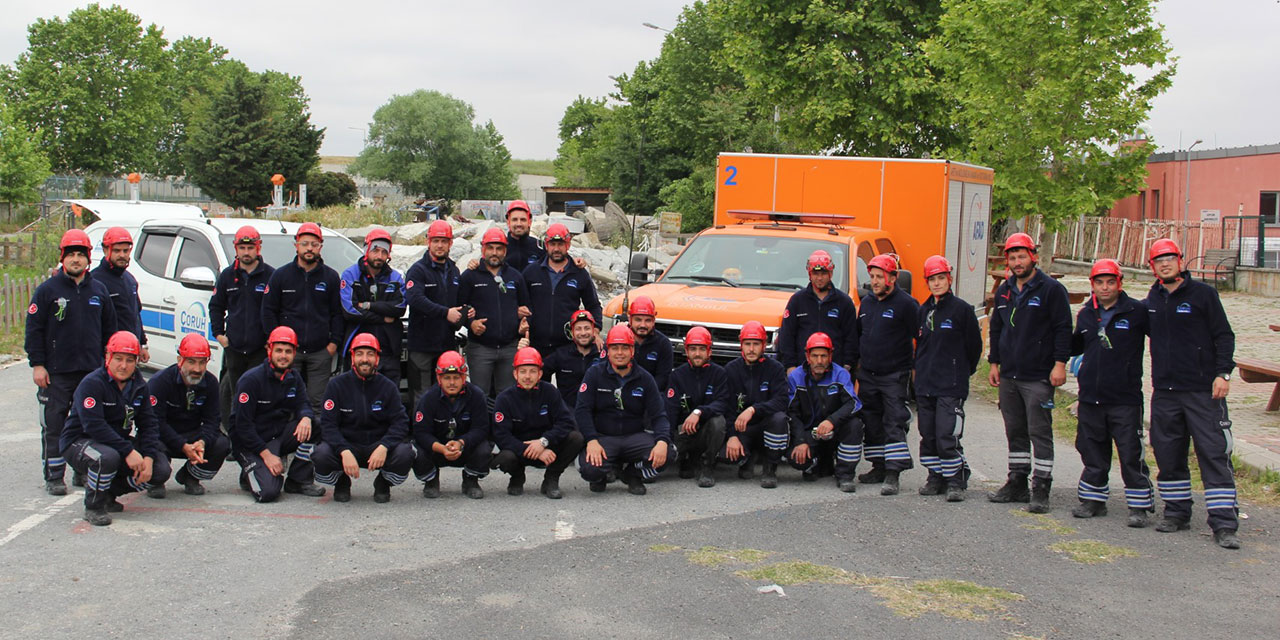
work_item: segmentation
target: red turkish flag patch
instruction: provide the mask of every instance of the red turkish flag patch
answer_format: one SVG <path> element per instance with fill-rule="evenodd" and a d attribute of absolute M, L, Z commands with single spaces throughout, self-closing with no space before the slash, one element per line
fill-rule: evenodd
<path fill-rule="evenodd" d="M 674 388 L 669 388 L 667 393 L 667 397 L 669 398 L 673 398 L 674 396 Z"/>
<path fill-rule="evenodd" d="M 415 422 L 422 422 L 424 417 L 422 412 L 418 411 L 415 415 Z"/>
<path fill-rule="evenodd" d="M 28 308 L 28 314 L 33 314 L 37 313 L 38 309 L 37 305 L 33 301 Z"/>
<path fill-rule="evenodd" d="M 789 309 L 784 309 L 783 316 L 782 316 L 784 319 L 789 317 Z"/>
<path fill-rule="evenodd" d="M 239 403 L 243 404 L 249 402 L 249 395 L 246 393 L 241 393 L 238 398 Z"/>
<path fill-rule="evenodd" d="M 586 383 L 582 383 L 578 391 L 581 393 L 581 392 L 585 392 L 587 390 L 587 386 Z"/>
<path fill-rule="evenodd" d="M 96 405 L 96 400 L 92 397 L 86 397 L 83 403 L 84 408 L 89 409 L 93 409 Z"/>
<path fill-rule="evenodd" d="M 151 397 L 150 395 L 150 402 L 151 406 L 156 406 L 158 402 L 158 401 L 156 396 L 152 395 Z"/>
<path fill-rule="evenodd" d="M 322 407 L 327 411 L 331 411 L 335 407 L 334 403 L 332 399 L 326 399 Z"/>
<path fill-rule="evenodd" d="M 495 420 L 496 422 L 500 422 L 504 421 L 505 415 L 501 412 L 496 412 L 495 415 Z"/>
<path fill-rule="evenodd" d="M 414 282 L 416 282 L 412 280 L 408 280 L 406 287 L 408 289 L 412 289 L 414 286 Z"/>

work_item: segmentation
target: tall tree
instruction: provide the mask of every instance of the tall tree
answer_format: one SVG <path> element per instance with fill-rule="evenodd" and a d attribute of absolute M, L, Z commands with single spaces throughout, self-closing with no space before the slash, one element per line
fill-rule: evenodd
<path fill-rule="evenodd" d="M 298 78 L 275 72 L 259 74 L 243 71 L 232 75 L 227 84 L 215 93 L 205 109 L 195 115 L 188 130 L 185 156 L 189 179 L 207 193 L 228 205 L 247 208 L 262 205 L 269 201 L 271 175 L 279 173 L 291 182 L 300 183 L 319 160 L 318 151 L 325 132 L 312 126 L 309 120 L 308 101 Z"/>
<path fill-rule="evenodd" d="M 97 3 L 70 12 L 66 18 L 39 19 L 28 28 L 28 48 L 5 74 L 8 99 L 20 120 L 44 132 L 41 143 L 55 171 L 90 176 L 103 176 L 130 171 L 153 171 L 157 166 L 157 155 L 164 119 L 164 84 L 169 62 L 161 29 L 152 24 L 143 29 L 140 18 L 117 5 L 102 9 Z"/>
<path fill-rule="evenodd" d="M 930 153 L 955 143 L 956 133 L 948 124 L 949 103 L 935 80 L 920 45 L 936 32 L 941 12 L 940 0 L 721 0 L 710 5 L 712 15 L 725 32 L 725 54 L 731 67 L 740 74 L 757 100 L 778 106 L 782 133 L 800 147 L 844 154 L 901 157 Z"/>
<path fill-rule="evenodd" d="M 611 111 L 603 98 L 596 99 L 579 96 L 566 109 L 559 124 L 559 138 L 561 142 L 553 166 L 556 185 L 564 187 L 595 187 L 608 185 L 608 181 L 599 152 L 601 147 L 597 130 L 606 118 L 610 117 Z"/>
<path fill-rule="evenodd" d="M 188 37 L 174 41 L 168 51 L 171 61 L 166 74 L 163 106 L 164 110 L 164 128 L 159 142 L 157 171 L 160 175 L 181 176 L 185 174 L 184 149 L 191 120 L 204 110 L 213 94 L 228 82 L 232 74 L 246 72 L 247 68 L 241 62 L 228 58 L 228 50 L 206 38 Z"/>
<path fill-rule="evenodd" d="M 0 203 L 16 204 L 35 201 L 38 196 L 38 189 L 51 174 L 50 164 L 40 147 L 40 132 L 32 130 L 17 120 L 12 109 L 0 99 Z"/>
<path fill-rule="evenodd" d="M 348 170 L 369 178 L 392 182 L 408 192 L 452 199 L 503 199 L 515 197 L 518 193 L 510 166 L 510 156 L 501 136 L 491 122 L 476 124 L 474 109 L 464 101 L 436 91 L 419 90 L 407 95 L 395 96 L 376 110 L 368 131 L 370 141 Z"/>
<path fill-rule="evenodd" d="M 1153 99 L 1170 86 L 1175 69 L 1169 57 L 1170 48 L 1152 14 L 1153 1 L 1098 2 L 1091 0 L 1060 0 L 1028 3 L 1021 0 L 945 0 L 940 34 L 927 46 L 929 58 L 944 74 L 944 89 L 960 103 L 955 124 L 966 131 L 968 143 L 958 149 L 965 159 L 995 168 L 993 213 L 1006 219 L 1041 213 L 1050 226 L 1109 208 L 1116 200 L 1136 192 L 1144 177 L 1148 150 L 1122 145 L 1146 118 Z M 1139 80 L 1134 71 L 1141 69 L 1145 80 Z"/>

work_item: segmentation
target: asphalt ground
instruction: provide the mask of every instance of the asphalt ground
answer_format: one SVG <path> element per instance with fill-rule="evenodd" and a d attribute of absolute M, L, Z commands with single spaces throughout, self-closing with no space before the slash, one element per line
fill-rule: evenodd
<path fill-rule="evenodd" d="M 236 466 L 229 462 L 202 497 L 186 496 L 172 484 L 165 501 L 132 494 L 111 527 L 93 528 L 83 521 L 79 491 L 61 499 L 41 490 L 37 412 L 29 369 L 23 362 L 0 372 L 0 487 L 0 597 L 9 615 L 0 637 L 405 637 L 487 637 L 515 632 L 528 637 L 816 637 L 886 635 L 905 637 L 1270 637 L 1280 621 L 1279 512 L 1244 504 L 1241 552 L 1219 550 L 1210 539 L 1199 497 L 1191 531 L 1167 535 L 1124 527 L 1124 505 L 1113 497 L 1109 517 L 1084 521 L 1069 517 L 1081 463 L 1071 446 L 1060 441 L 1052 513 L 1038 520 L 981 499 L 981 491 L 1003 480 L 1005 464 L 1004 430 L 994 407 L 976 398 L 969 402 L 965 445 L 975 475 L 967 503 L 951 504 L 914 494 L 925 474 L 919 468 L 904 475 L 902 496 L 881 497 L 873 484 L 852 495 L 839 494 L 830 478 L 807 484 L 789 469 L 773 491 L 721 469 L 717 487 L 703 490 L 668 473 L 639 498 L 612 484 L 606 494 L 591 494 L 575 473 L 564 475 L 565 500 L 553 501 L 536 494 L 540 472 L 530 472 L 525 496 L 505 495 L 506 476 L 496 472 L 482 482 L 488 496 L 479 502 L 460 496 L 458 470 L 445 471 L 440 500 L 423 500 L 416 480 L 394 490 L 391 504 L 373 504 L 370 475 L 357 479 L 350 504 L 290 495 L 262 506 L 236 487 Z M 807 562 L 799 580 L 823 575 L 829 584 L 783 582 L 784 596 L 756 591 L 774 580 L 740 575 L 738 571 L 775 570 L 778 562 Z M 1136 555 L 1084 565 L 1048 547 L 1095 540 Z M 990 610 L 961 596 L 1001 589 Z M 693 553 L 704 547 L 762 552 Z M 1123 493 L 1113 472 L 1113 495 Z"/>

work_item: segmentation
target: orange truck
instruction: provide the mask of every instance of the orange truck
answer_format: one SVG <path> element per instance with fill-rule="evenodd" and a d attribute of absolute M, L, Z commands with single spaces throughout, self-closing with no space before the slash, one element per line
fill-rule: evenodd
<path fill-rule="evenodd" d="M 713 355 L 719 359 L 737 356 L 737 331 L 746 320 L 762 321 L 769 334 L 768 351 L 776 351 L 777 333 L 786 303 L 795 291 L 807 285 L 806 258 L 816 249 L 826 249 L 838 266 L 832 282 L 857 300 L 870 290 L 866 263 L 877 254 L 897 253 L 902 267 L 898 284 L 922 301 L 929 294 L 923 282 L 912 284 L 912 273 L 920 273 L 927 256 L 943 254 L 953 263 L 956 294 L 980 309 L 986 289 L 990 200 L 993 172 L 989 168 L 943 160 L 726 153 L 719 155 L 714 225 L 693 237 L 672 263 L 651 283 L 644 255 L 637 255 L 628 278 L 634 289 L 608 302 L 603 314 L 616 322 L 624 316 L 623 297 L 650 296 L 658 308 L 657 328 L 678 344 L 693 325 L 707 326 L 713 337 Z"/>

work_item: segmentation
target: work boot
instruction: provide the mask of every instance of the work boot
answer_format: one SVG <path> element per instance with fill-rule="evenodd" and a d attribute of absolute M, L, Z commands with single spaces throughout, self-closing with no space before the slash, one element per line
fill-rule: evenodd
<path fill-rule="evenodd" d="M 185 465 L 175 474 L 175 480 L 184 486 L 184 492 L 188 495 L 205 495 L 205 489 L 202 485 L 199 480 L 191 476 Z"/>
<path fill-rule="evenodd" d="M 79 472 L 73 470 L 72 479 L 72 486 L 83 488 L 85 485 L 84 475 Z"/>
<path fill-rule="evenodd" d="M 108 513 L 116 513 L 124 511 L 124 506 L 113 496 L 109 496 L 105 504 L 105 508 Z"/>
<path fill-rule="evenodd" d="M 714 463 L 710 464 L 703 464 L 698 467 L 697 472 L 697 485 L 701 488 L 709 488 L 715 486 L 714 469 Z"/>
<path fill-rule="evenodd" d="M 47 480 L 45 484 L 45 490 L 48 495 L 55 496 L 65 496 L 67 493 L 67 488 L 64 481 L 61 479 L 55 479 L 53 480 Z"/>
<path fill-rule="evenodd" d="M 107 526 L 112 524 L 112 518 L 107 512 L 105 508 L 100 507 L 95 509 L 88 508 L 85 510 L 84 519 L 94 526 Z"/>
<path fill-rule="evenodd" d="M 607 481 L 599 481 L 595 482 L 589 482 L 589 491 L 596 493 L 601 493 L 605 491 L 607 487 Z"/>
<path fill-rule="evenodd" d="M 681 456 L 678 461 L 678 477 L 682 479 L 690 479 L 695 477 L 695 461 L 685 456 Z"/>
<path fill-rule="evenodd" d="M 333 500 L 336 502 L 349 502 L 351 499 L 351 478 L 344 473 L 339 476 L 335 484 L 333 492 Z"/>
<path fill-rule="evenodd" d="M 857 484 L 855 478 L 850 477 L 848 478 L 837 478 L 837 487 L 841 492 L 850 493 L 856 492 Z"/>
<path fill-rule="evenodd" d="M 1156 532 L 1166 533 L 1189 529 L 1189 522 L 1181 519 L 1164 516 L 1155 527 Z"/>
<path fill-rule="evenodd" d="M 938 474 L 930 473 L 927 478 L 926 483 L 918 489 L 919 495 L 928 496 L 940 495 L 948 489 L 944 478 Z"/>
<path fill-rule="evenodd" d="M 778 482 L 776 474 L 777 464 L 765 462 L 762 468 L 762 474 L 760 482 L 760 487 L 768 489 L 772 489 L 778 487 Z"/>
<path fill-rule="evenodd" d="M 628 487 L 628 492 L 634 495 L 645 495 L 647 491 L 640 473 L 628 466 L 622 473 L 622 477 Z"/>
<path fill-rule="evenodd" d="M 247 472 L 241 471 L 239 475 L 239 486 L 241 490 L 248 492 L 252 491 Z"/>
<path fill-rule="evenodd" d="M 1010 473 L 1007 482 L 999 489 L 995 492 L 988 492 L 987 497 L 990 502 L 999 503 L 1022 502 L 1029 502 L 1030 498 L 1027 481 L 1027 475 L 1022 473 Z"/>
<path fill-rule="evenodd" d="M 479 484 L 478 478 L 464 473 L 461 488 L 462 492 L 469 498 L 474 499 L 481 499 L 485 496 L 483 490 Z"/>
<path fill-rule="evenodd" d="M 1052 480 L 1048 478 L 1034 478 L 1032 485 L 1030 503 L 1026 508 L 1027 512 L 1039 514 L 1047 513 L 1050 511 L 1049 500 L 1050 491 Z"/>
<path fill-rule="evenodd" d="M 165 499 L 167 496 L 167 490 L 163 484 L 156 484 L 150 486 L 146 491 L 148 497 L 154 499 Z"/>
<path fill-rule="evenodd" d="M 559 486 L 559 481 L 560 473 L 555 473 L 547 472 L 541 485 L 540 489 L 540 493 L 551 499 L 561 499 L 563 494 Z"/>
<path fill-rule="evenodd" d="M 949 485 L 946 490 L 946 502 L 963 502 L 965 499 L 965 489 L 958 485 Z"/>
<path fill-rule="evenodd" d="M 823 456 L 818 461 L 815 473 L 817 478 L 833 476 L 835 472 L 834 463 L 834 459 L 827 456 Z"/>
<path fill-rule="evenodd" d="M 375 476 L 374 483 L 374 494 L 373 496 L 375 503 L 386 503 L 390 501 L 390 497 L 391 483 L 380 473 Z"/>
<path fill-rule="evenodd" d="M 884 482 L 886 475 L 886 471 L 883 464 L 873 463 L 870 470 L 858 476 L 858 482 L 864 484 L 875 484 Z"/>
<path fill-rule="evenodd" d="M 880 492 L 882 496 L 891 496 L 899 494 L 900 488 L 899 480 L 900 476 L 900 471 L 886 471 L 884 475 L 884 481 Z"/>
<path fill-rule="evenodd" d="M 299 494 L 311 497 L 323 497 L 327 490 L 313 483 L 309 482 L 305 484 L 291 480 L 286 480 L 283 488 L 285 493 L 295 494 Z"/>
<path fill-rule="evenodd" d="M 1106 504 L 1100 501 L 1088 500 L 1082 500 L 1080 504 L 1074 508 L 1071 513 L 1074 518 L 1083 518 L 1101 517 L 1107 515 L 1107 511 Z"/>
<path fill-rule="evenodd" d="M 1234 550 L 1240 549 L 1241 544 L 1238 538 L 1236 530 L 1230 529 L 1219 529 L 1214 532 L 1214 540 L 1221 548 Z"/>
<path fill-rule="evenodd" d="M 749 461 L 744 464 L 740 465 L 737 470 L 737 476 L 739 479 L 748 480 L 754 478 L 754 464 Z"/>
<path fill-rule="evenodd" d="M 1145 528 L 1148 524 L 1148 514 L 1146 509 L 1136 508 L 1129 508 L 1128 513 L 1127 526 L 1133 528 Z"/>
<path fill-rule="evenodd" d="M 422 493 L 424 498 L 433 499 L 440 497 L 439 478 L 438 475 L 430 480 L 424 482 Z"/>
<path fill-rule="evenodd" d="M 521 471 L 511 474 L 507 488 L 507 494 L 514 496 L 519 496 L 523 494 L 526 477 L 522 467 Z"/>

